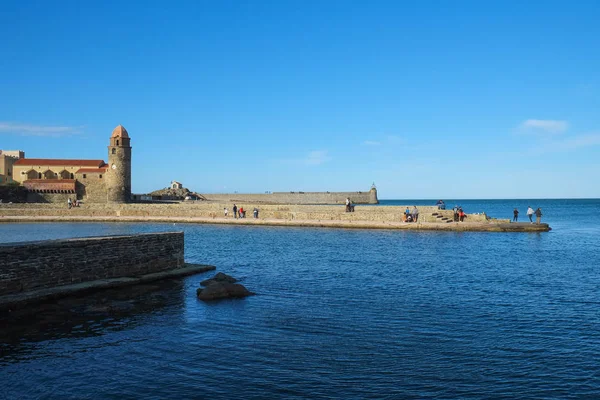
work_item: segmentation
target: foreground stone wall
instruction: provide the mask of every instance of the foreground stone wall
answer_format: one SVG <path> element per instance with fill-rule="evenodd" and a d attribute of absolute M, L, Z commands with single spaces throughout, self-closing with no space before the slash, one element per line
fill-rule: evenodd
<path fill-rule="evenodd" d="M 137 276 L 180 268 L 184 266 L 184 232 L 173 232 L 120 236 L 83 238 L 17 243 L 0 244 L 0 296 L 102 279 Z"/>

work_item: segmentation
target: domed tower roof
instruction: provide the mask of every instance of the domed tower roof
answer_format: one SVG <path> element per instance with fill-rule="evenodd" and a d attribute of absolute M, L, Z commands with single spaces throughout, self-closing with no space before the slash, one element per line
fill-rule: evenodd
<path fill-rule="evenodd" d="M 122 125 L 118 125 L 113 131 L 111 137 L 118 137 L 125 138 L 129 138 L 128 132 L 127 131 Z"/>

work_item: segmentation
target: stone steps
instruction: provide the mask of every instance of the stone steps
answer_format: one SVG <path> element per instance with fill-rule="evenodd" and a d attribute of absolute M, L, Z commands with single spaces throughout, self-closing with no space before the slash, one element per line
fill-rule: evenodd
<path fill-rule="evenodd" d="M 451 218 L 445 217 L 442 215 L 438 213 L 432 213 L 432 216 L 434 216 L 441 221 L 448 223 L 452 223 L 454 221 Z"/>

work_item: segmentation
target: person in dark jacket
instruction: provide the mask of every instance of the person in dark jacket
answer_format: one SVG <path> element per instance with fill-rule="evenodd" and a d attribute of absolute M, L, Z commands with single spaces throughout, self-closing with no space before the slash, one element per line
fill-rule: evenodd
<path fill-rule="evenodd" d="M 540 225 L 542 214 L 541 208 L 538 207 L 535 212 L 536 218 L 536 223 Z"/>
<path fill-rule="evenodd" d="M 237 218 L 237 213 L 238 209 L 235 203 L 233 206 L 234 219 L 235 218 Z"/>
<path fill-rule="evenodd" d="M 519 212 L 517 208 L 515 208 L 513 212 L 513 222 L 518 222 L 518 216 Z"/>

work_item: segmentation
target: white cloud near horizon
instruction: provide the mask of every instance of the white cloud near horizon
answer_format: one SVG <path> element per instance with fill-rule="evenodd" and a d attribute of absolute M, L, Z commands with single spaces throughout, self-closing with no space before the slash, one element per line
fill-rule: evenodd
<path fill-rule="evenodd" d="M 69 126 L 50 126 L 26 124 L 0 121 L 0 133 L 16 134 L 23 136 L 38 136 L 55 137 L 75 135 L 81 133 L 82 126 L 75 127 Z"/>
<path fill-rule="evenodd" d="M 535 154 L 540 155 L 548 153 L 554 153 L 572 151 L 596 146 L 600 146 L 600 132 L 591 132 L 593 133 L 583 134 L 565 138 L 561 140 L 553 140 L 545 143 L 531 152 L 531 154 Z"/>
<path fill-rule="evenodd" d="M 549 120 L 529 119 L 521 123 L 519 127 L 521 131 L 526 132 L 540 134 L 559 134 L 564 132 L 568 129 L 569 125 L 567 121 L 561 120 Z"/>
<path fill-rule="evenodd" d="M 592 133 L 580 135 L 566 139 L 559 143 L 562 149 L 575 149 L 589 147 L 593 146 L 600 145 L 600 133 Z"/>
<path fill-rule="evenodd" d="M 330 160 L 330 157 L 328 157 L 328 152 L 325 150 L 314 150 L 316 151 L 311 151 L 304 160 L 304 164 L 309 165 L 319 165 L 324 163 Z"/>

